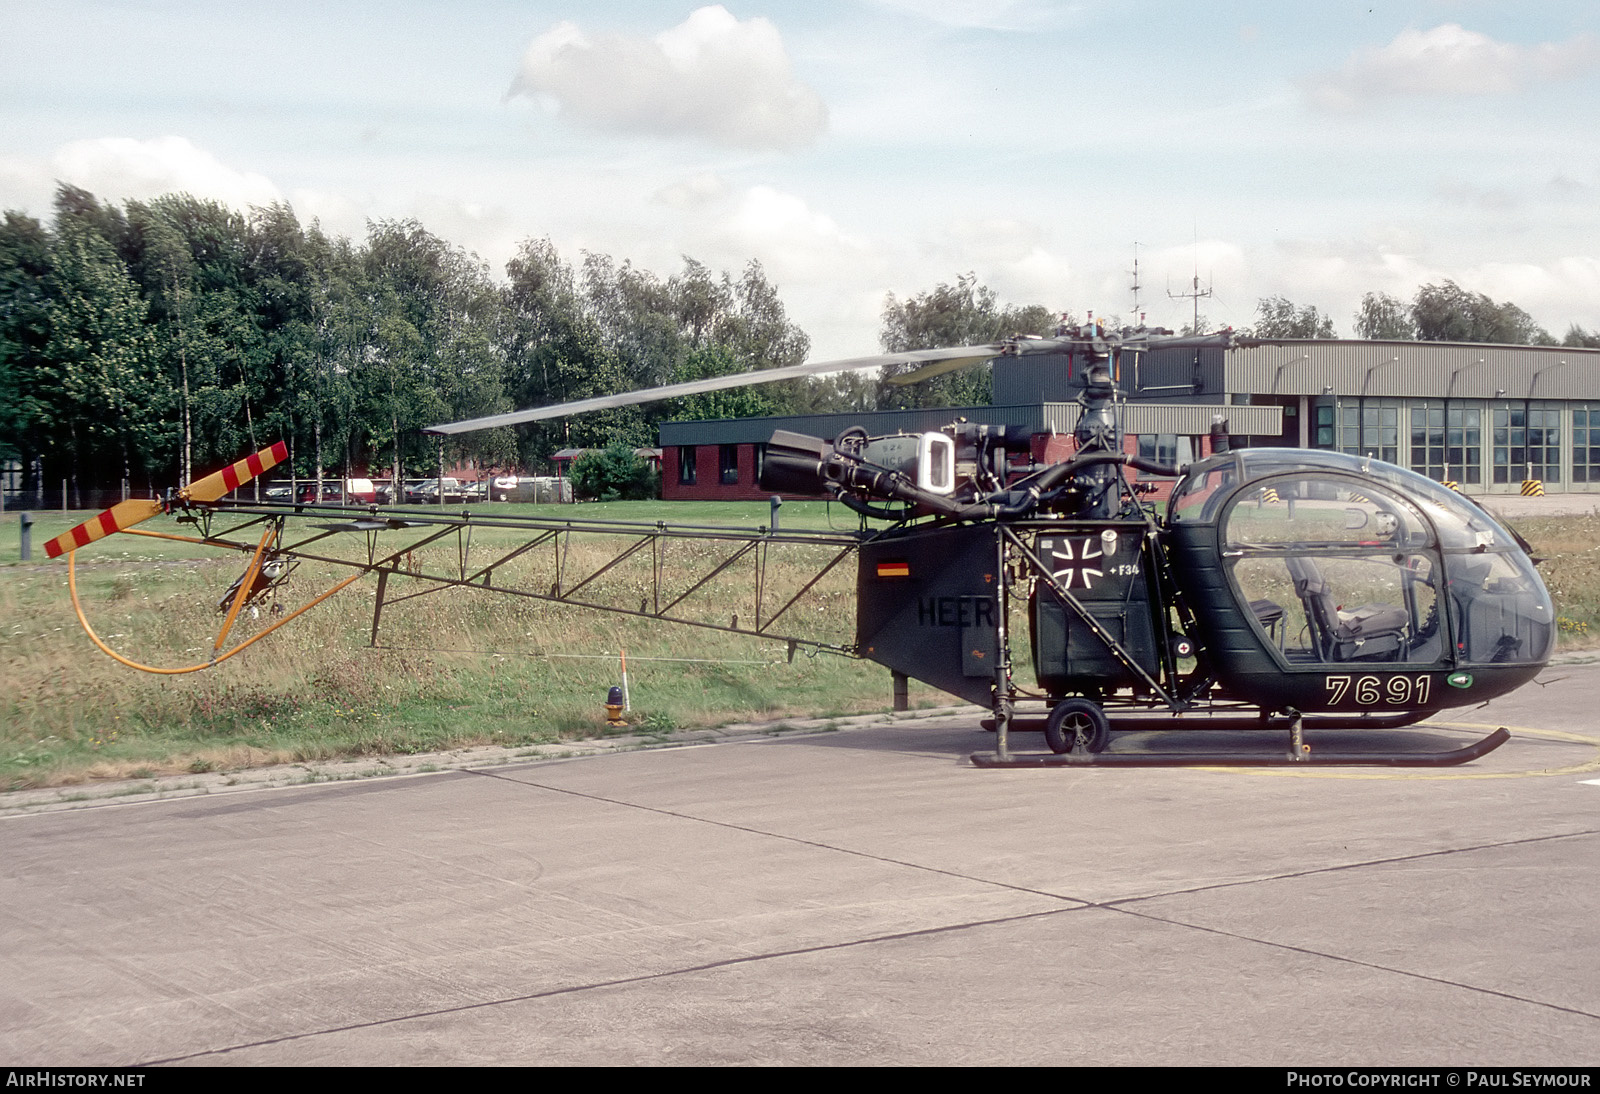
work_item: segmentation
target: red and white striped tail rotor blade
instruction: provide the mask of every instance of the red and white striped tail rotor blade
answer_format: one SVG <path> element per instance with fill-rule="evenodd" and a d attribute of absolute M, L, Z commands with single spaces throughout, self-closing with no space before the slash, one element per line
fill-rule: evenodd
<path fill-rule="evenodd" d="M 180 496 L 193 503 L 209 503 L 222 497 L 287 459 L 287 445 L 281 441 L 274 445 L 237 462 L 222 470 L 197 480 L 184 490 L 180 491 Z"/>
<path fill-rule="evenodd" d="M 164 503 L 158 500 L 142 499 L 130 499 L 114 506 L 46 543 L 45 548 L 48 558 L 55 558 L 164 512 Z"/>
<path fill-rule="evenodd" d="M 159 500 L 132 499 L 120 503 L 48 542 L 45 547 L 48 558 L 55 558 L 119 531 L 125 530 L 165 511 L 165 503 Z M 188 502 L 209 504 L 287 459 L 287 448 L 284 442 L 279 443 L 236 462 L 223 470 L 201 478 L 179 493 Z"/>

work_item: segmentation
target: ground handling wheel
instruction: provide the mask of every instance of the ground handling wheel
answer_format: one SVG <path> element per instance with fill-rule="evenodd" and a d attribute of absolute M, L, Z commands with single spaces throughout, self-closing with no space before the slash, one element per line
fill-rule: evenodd
<path fill-rule="evenodd" d="M 1060 700 L 1051 711 L 1045 727 L 1046 740 L 1053 753 L 1062 754 L 1072 751 L 1084 753 L 1100 753 L 1108 745 L 1110 730 L 1109 721 L 1100 706 L 1089 699 L 1074 697 Z"/>

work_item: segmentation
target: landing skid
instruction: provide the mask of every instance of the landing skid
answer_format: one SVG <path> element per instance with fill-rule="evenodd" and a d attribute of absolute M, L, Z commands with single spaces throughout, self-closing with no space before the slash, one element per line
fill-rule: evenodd
<path fill-rule="evenodd" d="M 1111 727 L 1118 732 L 1172 730 L 1177 729 L 1193 731 L 1216 730 L 1234 731 L 1289 727 L 1292 720 L 1289 715 L 1275 715 L 1265 720 L 1258 714 L 1169 714 L 1146 712 L 1127 714 L 1108 711 Z M 1439 712 L 1424 710 L 1385 715 L 1353 714 L 1349 715 L 1327 714 L 1301 716 L 1303 727 L 1308 730 L 1359 729 L 1381 730 L 1399 728 L 1417 723 Z M 1020 714 L 1013 716 L 1008 727 L 1011 732 L 1042 732 L 1048 719 L 1046 715 Z M 982 719 L 981 727 L 991 733 L 996 728 L 993 716 Z"/>
<path fill-rule="evenodd" d="M 972 754 L 971 759 L 975 766 L 989 768 L 1084 767 L 1247 766 L 1345 766 L 1438 767 L 1458 765 L 1479 759 L 1505 743 L 1512 735 L 1503 727 L 1479 741 L 1461 748 L 1436 752 L 1413 752 L 1313 751 L 1303 742 L 1296 726 L 1291 732 L 1290 749 L 1282 752 L 1175 752 L 1028 754 L 1023 755 L 982 752 Z"/>

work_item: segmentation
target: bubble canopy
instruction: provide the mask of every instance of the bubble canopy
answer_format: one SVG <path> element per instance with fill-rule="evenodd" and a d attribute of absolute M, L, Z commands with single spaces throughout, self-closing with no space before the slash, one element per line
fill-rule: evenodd
<path fill-rule="evenodd" d="M 1318 450 L 1248 448 L 1193 464 L 1172 495 L 1167 518 L 1174 549 L 1185 554 L 1216 552 L 1237 613 L 1248 620 L 1256 648 L 1290 671 L 1356 663 L 1421 669 L 1476 665 L 1536 665 L 1547 661 L 1554 641 L 1554 608 L 1521 540 L 1473 501 L 1421 475 L 1377 460 Z"/>
<path fill-rule="evenodd" d="M 1214 522 L 1220 514 L 1222 501 L 1244 485 L 1278 475 L 1323 470 L 1361 476 L 1392 491 L 1426 513 L 1443 549 L 1498 549 L 1520 543 L 1493 516 L 1465 496 L 1415 472 L 1374 459 L 1321 450 L 1257 448 L 1234 451 L 1193 464 L 1172 495 L 1169 511 L 1170 522 Z"/>

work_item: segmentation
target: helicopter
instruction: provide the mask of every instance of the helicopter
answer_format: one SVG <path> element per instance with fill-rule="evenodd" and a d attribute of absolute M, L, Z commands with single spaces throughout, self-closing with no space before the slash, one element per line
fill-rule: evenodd
<path fill-rule="evenodd" d="M 251 638 L 251 643 L 367 573 L 377 573 L 374 644 L 390 578 L 399 575 L 724 630 L 783 637 L 776 623 L 815 581 L 852 557 L 856 564 L 855 642 L 838 646 L 791 634 L 789 656 L 802 644 L 869 660 L 991 710 L 997 748 L 971 757 L 979 767 L 1320 764 L 1451 765 L 1478 759 L 1509 739 L 1504 728 L 1467 747 L 1441 751 L 1312 750 L 1304 729 L 1397 729 L 1451 707 L 1480 704 L 1529 682 L 1549 663 L 1556 615 L 1526 542 L 1467 497 L 1414 472 L 1373 459 L 1324 450 L 1232 447 L 1220 416 L 1212 426 L 1211 456 L 1181 467 L 1124 451 L 1117 382 L 1125 358 L 1158 349 L 1232 344 L 1233 334 L 1182 336 L 1141 327 L 1112 331 L 1092 322 L 999 343 L 822 362 L 689 382 L 430 427 L 439 436 L 811 374 L 896 364 L 916 366 L 894 382 L 910 382 L 998 358 L 1041 354 L 1064 359 L 1081 407 L 1069 458 L 1040 466 L 1029 459 L 1030 438 L 1014 427 L 958 422 L 936 431 L 875 436 L 850 427 L 827 439 L 778 430 L 767 446 L 760 480 L 763 491 L 832 498 L 861 517 L 857 533 L 653 527 L 461 516 L 417 518 L 371 508 L 353 520 L 346 510 L 223 502 L 224 494 L 288 456 L 281 444 L 155 502 L 125 502 L 46 545 L 52 558 L 165 510 L 199 525 L 200 541 L 251 553 L 250 568 L 221 603 L 229 627 L 242 606 L 282 585 L 291 559 L 351 565 L 357 572 Z M 797 541 L 830 548 L 830 559 L 796 596 L 763 618 L 758 570 L 755 623 L 727 625 L 674 612 L 684 599 L 746 554 Z M 729 544 L 730 557 L 677 599 L 647 595 L 637 608 L 583 599 L 581 590 L 612 566 L 647 547 L 655 558 L 672 535 Z M 523 553 L 582 531 L 619 532 L 638 538 L 592 576 L 533 589 L 496 585 L 494 575 Z M 532 538 L 486 566 L 429 576 L 414 569 L 413 548 L 485 524 L 526 526 Z M 1108 751 L 1114 731 L 1129 729 L 1286 729 L 1285 750 Z M 1010 732 L 1029 722 L 1018 710 L 1041 702 L 1048 755 L 1013 750 Z M 1025 611 L 1035 689 L 1019 686 L 1014 663 L 1013 609 Z M 1176 481 L 1164 513 L 1143 499 L 1125 468 Z M 368 550 L 352 562 L 314 550 L 324 538 L 363 532 Z M 284 539 L 289 513 L 334 518 L 301 541 Z M 379 535 L 410 530 L 420 536 L 410 548 L 381 550 Z M 220 638 L 208 662 L 172 671 L 196 671 L 235 653 Z M 253 552 L 238 530 L 265 527 Z M 229 530 L 212 527 L 225 514 L 244 521 Z"/>

